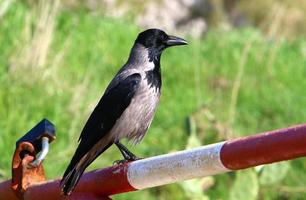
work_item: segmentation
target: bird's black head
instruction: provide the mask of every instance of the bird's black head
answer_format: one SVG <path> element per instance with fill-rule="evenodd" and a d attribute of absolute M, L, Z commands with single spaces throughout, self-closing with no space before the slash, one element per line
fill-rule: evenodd
<path fill-rule="evenodd" d="M 149 29 L 140 33 L 137 38 L 135 42 L 142 45 L 149 50 L 150 55 L 150 58 L 152 58 L 151 56 L 157 57 L 161 57 L 160 56 L 163 50 L 169 47 L 173 46 L 182 45 L 186 45 L 187 41 L 181 38 L 174 36 L 167 35 L 165 32 L 159 29 Z"/>

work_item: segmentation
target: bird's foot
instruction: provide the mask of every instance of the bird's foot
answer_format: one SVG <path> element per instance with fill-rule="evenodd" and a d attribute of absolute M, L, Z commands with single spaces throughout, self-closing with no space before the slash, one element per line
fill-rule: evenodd
<path fill-rule="evenodd" d="M 113 163 L 113 165 L 120 165 L 128 162 L 129 161 L 124 159 L 122 160 L 115 160 Z"/>
<path fill-rule="evenodd" d="M 134 161 L 144 159 L 142 158 L 141 158 L 134 156 L 132 157 L 126 157 L 125 159 L 119 160 L 115 160 L 113 163 L 113 165 L 118 165 L 125 164 L 125 163 Z"/>
<path fill-rule="evenodd" d="M 129 162 L 139 160 L 143 158 L 140 158 L 135 155 L 131 153 L 132 154 L 128 154 L 124 156 L 124 160 L 127 160 Z"/>

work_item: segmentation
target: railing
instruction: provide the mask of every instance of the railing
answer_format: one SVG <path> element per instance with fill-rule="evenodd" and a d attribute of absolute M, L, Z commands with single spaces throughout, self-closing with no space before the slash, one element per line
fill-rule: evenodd
<path fill-rule="evenodd" d="M 159 186 L 189 179 L 196 178 L 223 173 L 230 171 L 243 169 L 265 164 L 306 156 L 306 123 L 288 128 L 276 130 L 254 135 L 191 149 L 144 159 L 128 163 L 116 165 L 108 168 L 92 171 L 84 174 L 71 196 L 65 197 L 61 195 L 59 184 L 59 180 L 44 181 L 40 172 L 43 165 L 33 166 L 29 169 L 37 173 L 17 173 L 13 171 L 13 179 L 0 183 L 0 200 L 23 199 L 28 200 L 42 200 L 67 199 L 75 199 L 79 200 L 84 199 L 90 200 L 99 199 L 110 199 L 109 196 L 121 193 Z M 24 167 L 33 162 L 35 155 L 29 159 L 30 154 L 23 157 L 23 159 L 18 158 Z"/>

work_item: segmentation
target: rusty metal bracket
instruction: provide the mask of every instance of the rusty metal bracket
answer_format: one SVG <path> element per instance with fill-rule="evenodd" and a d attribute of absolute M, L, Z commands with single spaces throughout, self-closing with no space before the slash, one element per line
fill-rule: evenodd
<path fill-rule="evenodd" d="M 40 182 L 45 181 L 45 176 L 43 167 L 41 163 L 46 156 L 48 152 L 49 148 L 49 143 L 55 139 L 55 128 L 53 124 L 46 119 L 44 119 L 40 122 L 21 138 L 16 142 L 16 149 L 13 157 L 12 164 L 12 178 L 11 187 L 16 195 L 17 197 L 21 199 L 24 193 L 31 184 Z M 41 152 L 38 156 L 36 155 Z"/>

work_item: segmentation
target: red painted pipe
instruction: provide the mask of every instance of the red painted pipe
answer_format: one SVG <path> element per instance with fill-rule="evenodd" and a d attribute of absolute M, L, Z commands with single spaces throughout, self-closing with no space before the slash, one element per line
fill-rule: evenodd
<path fill-rule="evenodd" d="M 72 195 L 68 197 L 61 196 L 59 185 L 59 180 L 50 181 L 38 184 L 32 185 L 28 188 L 24 195 L 24 200 L 42 200 L 65 199 L 107 199 L 107 196 L 166 184 L 193 178 L 222 173 L 233 170 L 242 169 L 264 164 L 306 156 L 306 124 L 268 132 L 252 136 L 249 136 L 225 142 L 218 143 L 183 151 L 163 155 L 149 158 L 90 172 L 84 174 Z M 0 183 L 0 200 L 4 200 L 2 195 L 9 195 L 9 186 L 8 182 Z M 5 198 L 5 200 L 14 199 L 12 198 Z"/>
<path fill-rule="evenodd" d="M 223 146 L 221 150 L 221 160 L 225 167 L 231 170 L 237 170 L 274 162 L 287 160 L 292 159 L 299 157 L 306 156 L 306 124 L 286 128 L 272 131 L 252 136 L 245 137 L 226 142 Z"/>
<path fill-rule="evenodd" d="M 108 199 L 107 196 L 115 194 L 122 193 L 135 190 L 128 182 L 127 177 L 127 171 L 128 163 L 122 165 L 118 165 L 100 170 L 91 171 L 83 175 L 81 179 L 73 193 L 67 198 L 62 195 L 60 189 L 60 180 L 48 181 L 44 183 L 31 186 L 24 195 L 24 200 L 41 200 L 42 193 L 44 196 L 43 200 L 66 199 L 76 200 L 87 199 L 81 197 L 87 194 L 91 194 L 95 196 L 101 198 Z"/>
<path fill-rule="evenodd" d="M 11 188 L 11 180 L 6 180 L 8 181 L 1 182 L 0 185 L 0 200 L 18 200 L 17 196 L 15 194 Z"/>

